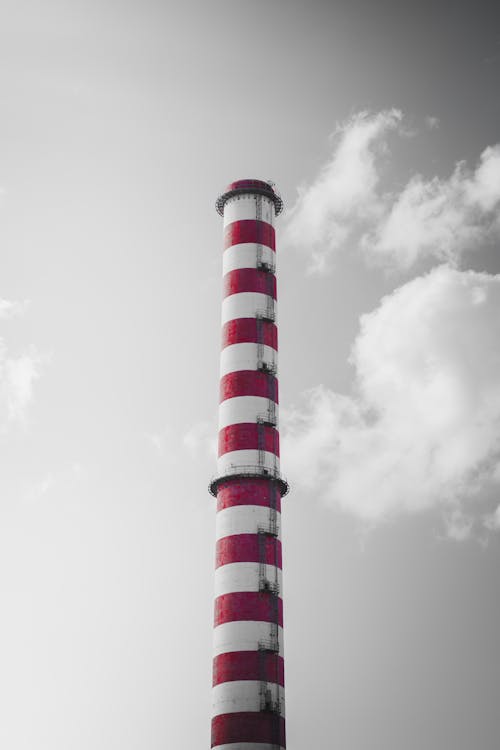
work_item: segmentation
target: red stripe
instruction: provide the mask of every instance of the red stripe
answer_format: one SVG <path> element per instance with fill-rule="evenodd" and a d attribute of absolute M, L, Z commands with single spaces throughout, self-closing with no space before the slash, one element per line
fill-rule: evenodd
<path fill-rule="evenodd" d="M 259 680 L 278 684 L 284 687 L 284 660 L 279 654 L 262 651 L 242 651 L 225 653 L 216 656 L 213 661 L 213 686 L 226 682 L 240 680 Z"/>
<path fill-rule="evenodd" d="M 228 564 L 243 562 L 260 562 L 282 568 L 282 550 L 280 540 L 272 536 L 253 534 L 238 534 L 220 538 L 216 544 L 216 555 L 215 568 Z"/>
<path fill-rule="evenodd" d="M 217 496 L 217 512 L 229 507 L 245 505 L 255 505 L 267 507 L 272 507 L 279 511 L 281 510 L 281 497 L 277 484 L 266 479 L 255 479 L 241 478 L 237 482 L 233 479 L 219 485 Z"/>
<path fill-rule="evenodd" d="M 240 450 L 265 450 L 279 456 L 279 433 L 274 427 L 266 425 L 253 423 L 237 423 L 222 428 L 219 432 L 219 448 L 218 453 L 219 457 L 229 452 Z"/>
<path fill-rule="evenodd" d="M 211 747 L 234 743 L 263 743 L 285 748 L 286 744 L 285 735 L 285 719 L 275 713 L 263 712 L 238 712 L 223 714 L 213 717 L 212 722 Z"/>
<path fill-rule="evenodd" d="M 238 318 L 226 322 L 222 329 L 222 348 L 231 345 L 239 343 L 260 343 L 278 350 L 277 335 L 277 328 L 275 324 L 269 321 L 259 320 L 252 318 Z"/>
<path fill-rule="evenodd" d="M 278 403 L 278 381 L 272 374 L 262 372 L 255 370 L 241 370 L 225 374 L 220 381 L 220 400 L 221 402 L 228 398 L 243 396 L 259 396 L 268 398 Z"/>
<path fill-rule="evenodd" d="M 270 184 L 261 180 L 255 179 L 241 179 L 243 180 L 238 180 L 229 184 L 225 192 L 231 191 L 235 189 L 247 189 L 251 195 L 253 188 L 263 189 L 273 193 L 273 189 Z"/>
<path fill-rule="evenodd" d="M 276 279 L 275 275 L 258 269 L 250 268 L 234 269 L 223 276 L 223 296 L 226 297 L 236 293 L 252 292 L 265 294 L 271 296 L 276 300 L 277 296 L 276 291 Z"/>
<path fill-rule="evenodd" d="M 235 592 L 221 595 L 215 599 L 214 627 L 228 622 L 243 621 L 259 621 L 275 623 L 283 627 L 283 604 L 280 598 L 271 593 L 263 592 Z"/>
<path fill-rule="evenodd" d="M 229 224 L 225 227 L 223 243 L 225 249 L 233 245 L 243 243 L 255 243 L 265 245 L 275 251 L 275 230 L 269 223 L 258 220 L 249 219 L 236 221 Z"/>

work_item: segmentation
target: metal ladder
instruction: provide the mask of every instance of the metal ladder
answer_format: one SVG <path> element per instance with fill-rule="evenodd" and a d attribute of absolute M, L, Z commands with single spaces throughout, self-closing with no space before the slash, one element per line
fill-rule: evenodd
<path fill-rule="evenodd" d="M 279 607 L 278 601 L 279 589 L 276 541 L 278 537 L 277 506 L 277 494 L 279 490 L 273 483 L 270 487 L 269 519 L 267 526 L 258 526 L 259 568 L 259 592 L 270 597 L 272 613 L 269 638 L 259 641 L 260 711 L 273 714 L 272 727 L 272 749 L 277 750 L 281 747 L 280 736 L 280 720 L 281 706 L 279 688 Z M 264 323 L 275 321 L 274 302 L 266 304 L 266 309 L 256 312 L 257 338 L 257 369 L 268 374 L 276 375 L 276 363 L 266 361 L 264 354 Z M 257 417 L 258 445 L 258 463 L 260 468 L 264 468 L 265 460 L 265 426 L 277 427 L 276 407 L 270 384 L 267 412 Z M 257 242 L 256 255 L 256 268 L 269 274 L 275 273 L 275 266 L 263 260 L 263 245 Z M 274 552 L 275 581 L 270 581 L 267 575 L 267 550 L 270 539 Z M 262 222 L 262 196 L 256 196 L 256 219 Z M 268 682 L 267 663 L 271 657 L 273 662 L 274 681 Z"/>
<path fill-rule="evenodd" d="M 270 362 L 266 360 L 264 346 L 264 326 L 265 322 L 275 322 L 274 309 L 270 309 L 270 304 L 269 309 L 265 310 L 256 311 L 257 357 L 257 370 L 265 372 L 275 375 L 277 370 L 276 363 L 273 361 Z"/>
<path fill-rule="evenodd" d="M 263 248 L 262 243 L 257 243 L 256 261 L 256 265 L 257 269 L 270 273 L 275 273 L 275 266 L 272 262 L 264 261 L 263 258 Z M 256 217 L 257 221 L 262 221 L 262 204 L 263 198 L 259 194 L 256 198 Z"/>
<path fill-rule="evenodd" d="M 256 218 L 258 222 L 262 221 L 262 196 L 257 194 L 256 199 Z M 256 254 L 256 263 L 258 270 L 261 266 L 263 261 L 263 249 L 261 243 L 257 243 Z M 260 225 L 258 225 L 257 233 L 258 231 L 260 234 Z"/>

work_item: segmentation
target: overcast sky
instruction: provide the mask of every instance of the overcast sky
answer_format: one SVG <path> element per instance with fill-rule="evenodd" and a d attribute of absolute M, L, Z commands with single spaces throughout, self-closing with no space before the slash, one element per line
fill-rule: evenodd
<path fill-rule="evenodd" d="M 409 2 L 390 0 L 270 0 L 265 2 L 114 0 L 0 0 L 0 597 L 0 745 L 8 750 L 185 750 L 209 747 L 214 533 L 215 505 L 206 488 L 215 467 L 221 280 L 221 222 L 213 203 L 228 181 L 248 177 L 274 180 L 287 206 L 278 226 L 282 470 L 293 484 L 283 512 L 288 747 L 357 750 L 497 750 L 500 742 L 499 576 L 500 548 L 500 219 L 500 35 L 498 3 Z"/>

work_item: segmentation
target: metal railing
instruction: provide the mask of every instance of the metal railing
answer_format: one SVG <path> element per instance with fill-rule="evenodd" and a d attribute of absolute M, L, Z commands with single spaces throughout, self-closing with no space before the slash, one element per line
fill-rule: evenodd
<path fill-rule="evenodd" d="M 277 370 L 277 364 L 274 362 L 270 362 L 263 360 L 259 360 L 257 366 L 258 370 L 262 372 L 268 373 L 276 376 Z"/>
<path fill-rule="evenodd" d="M 278 636 L 267 639 L 263 639 L 259 641 L 258 646 L 258 650 L 264 652 L 275 653 L 279 653 L 279 641 Z"/>
<path fill-rule="evenodd" d="M 209 484 L 209 492 L 216 498 L 219 485 L 224 481 L 241 478 L 257 478 L 266 479 L 275 482 L 279 487 L 281 496 L 285 496 L 289 490 L 289 486 L 285 478 L 283 478 L 277 469 L 254 465 L 243 465 L 239 466 L 231 465 L 225 469 L 223 474 L 213 477 Z"/>
<path fill-rule="evenodd" d="M 267 578 L 261 578 L 259 581 L 259 592 L 266 593 L 270 593 L 278 597 L 280 591 L 279 584 L 280 583 L 271 581 Z"/>
<path fill-rule="evenodd" d="M 276 318 L 276 313 L 274 307 L 269 306 L 268 308 L 262 309 L 256 311 L 255 316 L 258 320 L 262 320 L 268 322 L 275 322 Z"/>
<path fill-rule="evenodd" d="M 274 274 L 276 270 L 276 266 L 272 263 L 267 261 L 264 261 L 258 258 L 257 261 L 257 269 L 265 272 L 270 274 Z"/>

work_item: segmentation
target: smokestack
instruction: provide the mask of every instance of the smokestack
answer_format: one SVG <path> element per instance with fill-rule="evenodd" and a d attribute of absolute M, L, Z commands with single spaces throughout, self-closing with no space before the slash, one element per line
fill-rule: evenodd
<path fill-rule="evenodd" d="M 285 747 L 285 720 L 281 538 L 281 498 L 289 489 L 280 474 L 279 457 L 275 250 L 274 218 L 282 211 L 282 202 L 270 182 L 247 179 L 231 183 L 215 205 L 224 222 L 222 341 L 220 365 L 219 441 L 217 475 L 210 485 L 210 491 L 217 499 L 212 741 L 210 746 L 219 750 L 277 750 Z"/>

